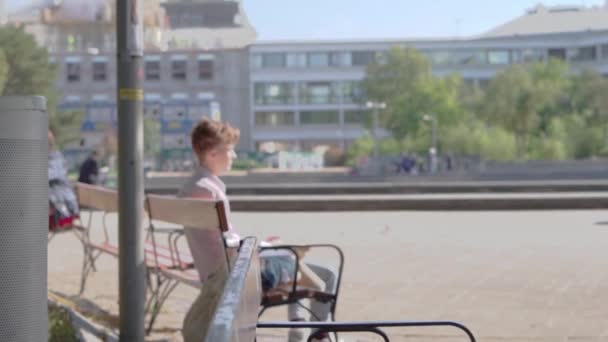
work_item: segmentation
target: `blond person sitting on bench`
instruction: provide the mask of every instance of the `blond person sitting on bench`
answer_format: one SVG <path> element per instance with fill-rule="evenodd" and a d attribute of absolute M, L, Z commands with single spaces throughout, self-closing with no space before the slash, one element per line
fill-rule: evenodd
<path fill-rule="evenodd" d="M 226 123 L 205 118 L 196 125 L 191 134 L 192 148 L 198 160 L 198 165 L 190 179 L 182 187 L 178 196 L 182 197 L 203 198 L 224 202 L 227 217 L 230 222 L 230 207 L 225 185 L 218 176 L 230 170 L 236 155 L 234 148 L 241 132 Z M 202 283 L 201 293 L 190 308 L 185 318 L 182 332 L 186 342 L 203 340 L 212 314 L 208 309 L 215 307 L 222 292 L 227 272 L 218 272 L 221 267 L 225 267 L 225 258 L 222 246 L 218 243 L 220 231 L 190 229 L 186 227 L 185 232 L 191 253 Z M 293 265 L 289 266 L 285 254 L 270 251 L 261 253 L 262 275 L 275 273 L 271 282 L 271 286 L 286 287 L 293 279 L 284 278 L 283 274 L 293 274 Z M 334 289 L 336 277 L 332 271 L 319 266 L 300 263 L 300 271 L 298 285 L 329 291 Z M 326 321 L 329 317 L 330 303 L 311 302 L 312 320 Z M 288 306 L 288 320 L 304 320 L 305 310 L 295 303 Z M 231 227 L 224 236 L 228 247 L 238 247 L 241 238 Z M 293 330 L 289 332 L 289 342 L 303 341 L 305 337 L 302 331 Z M 268 271 L 264 266 L 271 267 L 276 271 Z M 324 335 L 320 341 L 330 341 Z"/>

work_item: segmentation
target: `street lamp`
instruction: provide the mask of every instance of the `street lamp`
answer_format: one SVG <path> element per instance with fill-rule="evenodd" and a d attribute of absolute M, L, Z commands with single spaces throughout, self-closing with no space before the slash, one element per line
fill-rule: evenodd
<path fill-rule="evenodd" d="M 372 110 L 372 136 L 374 144 L 374 157 L 376 160 L 379 156 L 377 130 L 378 132 L 378 120 L 379 110 L 383 110 L 387 108 L 386 103 L 380 102 L 368 101 L 365 107 Z"/>
<path fill-rule="evenodd" d="M 430 165 L 430 170 L 431 174 L 435 174 L 437 167 L 437 152 L 438 154 L 437 147 L 437 120 L 434 115 L 424 114 L 422 118 L 423 121 L 431 123 L 431 148 L 429 151 Z"/>
<path fill-rule="evenodd" d="M 435 116 L 427 114 L 423 115 L 423 121 L 427 122 L 431 122 L 432 126 L 431 139 L 431 146 L 433 150 L 437 151 L 437 138 L 436 131 L 437 121 L 435 117 Z"/>

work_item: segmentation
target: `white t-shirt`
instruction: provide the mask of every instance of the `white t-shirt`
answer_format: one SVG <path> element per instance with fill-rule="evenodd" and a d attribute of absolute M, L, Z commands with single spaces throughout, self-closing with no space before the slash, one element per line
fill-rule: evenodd
<path fill-rule="evenodd" d="M 202 283 L 213 273 L 218 269 L 221 264 L 226 261 L 222 238 L 219 228 L 216 230 L 207 230 L 185 227 L 185 232 L 191 253 Z M 178 194 L 178 197 L 199 198 L 207 199 L 217 201 L 223 201 L 228 221 L 230 223 L 230 205 L 226 193 L 226 186 L 218 177 L 212 174 L 203 167 L 198 167 L 188 181 L 183 185 Z M 232 225 L 229 223 L 229 230 L 223 234 L 229 247 L 238 247 L 240 240 L 240 236 L 232 229 Z"/>

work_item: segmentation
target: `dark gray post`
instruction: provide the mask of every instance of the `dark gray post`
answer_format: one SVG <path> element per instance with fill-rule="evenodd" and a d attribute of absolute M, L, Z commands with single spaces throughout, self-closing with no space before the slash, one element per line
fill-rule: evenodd
<path fill-rule="evenodd" d="M 142 225 L 143 203 L 143 170 L 142 166 L 143 146 L 143 93 L 142 86 L 143 30 L 141 21 L 140 0 L 116 0 L 117 16 L 117 46 L 118 152 L 119 226 L 119 295 L 120 317 L 120 341 L 144 342 L 145 336 L 144 325 L 145 275 Z"/>

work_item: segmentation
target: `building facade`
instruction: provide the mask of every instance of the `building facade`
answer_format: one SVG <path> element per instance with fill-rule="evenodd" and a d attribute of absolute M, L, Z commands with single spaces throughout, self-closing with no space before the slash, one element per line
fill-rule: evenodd
<path fill-rule="evenodd" d="M 252 140 L 250 148 L 259 148 L 271 143 L 282 148 L 308 151 L 319 145 L 345 146 L 365 133 L 370 114 L 361 102 L 361 82 L 365 77 L 366 65 L 380 60 L 384 52 L 393 47 L 410 47 L 419 50 L 431 62 L 434 74 L 439 77 L 457 73 L 467 83 L 484 87 L 495 74 L 512 64 L 541 61 L 556 57 L 569 63 L 573 72 L 579 72 L 585 68 L 590 68 L 608 76 L 608 1 L 605 7 L 545 7 L 540 5 L 530 10 L 526 14 L 483 35 L 464 39 L 327 41 L 298 41 L 257 43 L 249 47 L 251 74 L 250 80 L 251 112 L 249 122 Z"/>
<path fill-rule="evenodd" d="M 192 160 L 189 135 L 193 124 L 203 117 L 214 117 L 229 121 L 238 127 L 248 127 L 245 120 L 249 112 L 248 89 L 249 65 L 247 48 L 256 38 L 256 33 L 242 12 L 239 1 L 219 0 L 188 2 L 149 0 L 144 2 L 145 51 L 143 73 L 145 118 L 160 122 L 161 169 L 180 169 L 182 164 Z M 56 64 L 58 77 L 56 83 L 61 95 L 59 110 L 84 112 L 84 119 L 81 126 L 82 140 L 69 149 L 87 151 L 97 148 L 116 130 L 116 87 L 117 83 L 114 0 L 72 0 L 63 2 L 58 6 L 40 8 L 40 16 L 27 24 L 27 30 L 35 36 L 40 44 L 48 49 L 52 63 Z M 250 140 L 248 129 L 242 131 L 243 146 Z"/>
<path fill-rule="evenodd" d="M 146 50 L 144 74 L 146 114 L 160 121 L 162 144 L 170 159 L 180 159 L 176 156 L 189 149 L 188 134 L 193 123 L 204 116 L 220 117 L 240 128 L 242 137 L 239 149 L 252 151 L 267 150 L 314 151 L 319 146 L 344 148 L 367 132 L 371 114 L 363 105 L 361 86 L 367 65 L 380 60 L 386 51 L 395 46 L 416 48 L 429 59 L 436 76 L 459 74 L 466 83 L 484 87 L 495 74 L 512 64 L 540 61 L 557 58 L 568 62 L 575 73 L 590 67 L 608 76 L 608 5 L 597 7 L 547 7 L 540 5 L 529 10 L 523 15 L 478 36 L 464 38 L 368 40 L 256 42 L 256 33 L 238 1 L 222 0 L 174 1 L 146 0 L 145 29 Z M 40 19 L 28 27 L 49 50 L 59 70 L 57 84 L 63 95 L 61 107 L 66 109 L 85 108 L 86 114 L 83 124 L 84 149 L 93 148 L 115 122 L 116 75 L 113 10 L 109 0 L 69 0 L 63 4 L 86 3 L 88 11 L 73 11 L 69 8 L 53 7 L 42 9 Z M 380 128 L 375 134 L 386 137 L 389 133 Z"/>

